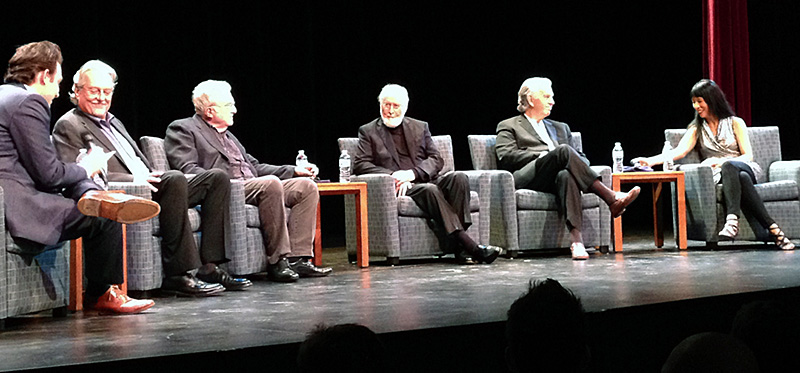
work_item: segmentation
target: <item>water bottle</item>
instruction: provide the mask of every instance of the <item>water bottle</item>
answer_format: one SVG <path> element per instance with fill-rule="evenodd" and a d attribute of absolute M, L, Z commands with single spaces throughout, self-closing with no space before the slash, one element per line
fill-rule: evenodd
<path fill-rule="evenodd" d="M 613 161 L 612 172 L 619 173 L 623 172 L 623 163 L 624 153 L 620 142 L 615 142 L 615 145 L 612 151 L 612 159 Z"/>
<path fill-rule="evenodd" d="M 672 147 L 669 141 L 665 141 L 664 146 L 662 150 L 663 164 L 663 171 L 670 171 L 674 169 L 674 163 L 673 158 L 671 154 Z"/>
<path fill-rule="evenodd" d="M 296 166 L 305 169 L 309 166 L 309 162 L 307 157 L 304 152 L 304 150 L 299 150 L 296 159 Z"/>
<path fill-rule="evenodd" d="M 350 182 L 350 171 L 351 159 L 346 149 L 343 149 L 339 158 L 339 183 L 345 183 Z"/>

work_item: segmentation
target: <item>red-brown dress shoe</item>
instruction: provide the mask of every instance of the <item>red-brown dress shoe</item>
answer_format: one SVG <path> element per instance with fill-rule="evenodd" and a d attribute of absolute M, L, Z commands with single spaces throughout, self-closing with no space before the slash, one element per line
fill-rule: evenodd
<path fill-rule="evenodd" d="M 143 300 L 133 299 L 122 293 L 118 286 L 112 285 L 104 294 L 100 296 L 94 304 L 87 305 L 87 308 L 94 309 L 106 313 L 126 314 L 127 313 L 136 313 L 144 311 L 150 308 L 154 305 L 154 301 L 146 299 Z"/>
<path fill-rule="evenodd" d="M 121 193 L 93 190 L 85 193 L 77 203 L 78 210 L 85 215 L 90 216 L 102 217 L 125 224 L 135 223 L 145 221 L 157 216 L 160 212 L 160 208 L 159 204 L 151 200 Z"/>

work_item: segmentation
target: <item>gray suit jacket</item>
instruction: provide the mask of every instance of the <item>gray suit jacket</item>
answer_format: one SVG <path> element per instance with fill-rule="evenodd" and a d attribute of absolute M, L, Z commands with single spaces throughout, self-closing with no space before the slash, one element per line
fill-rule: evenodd
<path fill-rule="evenodd" d="M 400 169 L 397 153 L 391 135 L 380 118 L 359 127 L 359 134 L 358 152 L 355 156 L 353 164 L 353 174 L 377 173 L 390 174 Z M 414 171 L 417 175 L 417 182 L 428 182 L 437 178 L 444 165 L 443 161 L 429 131 L 428 123 L 410 118 L 405 117 L 402 124 L 409 152 L 413 152 L 412 161 L 415 167 Z"/>
<path fill-rule="evenodd" d="M 45 245 L 52 245 L 58 242 L 68 214 L 75 212 L 76 202 L 86 191 L 99 188 L 94 182 L 87 178 L 86 171 L 75 163 L 63 163 L 57 157 L 56 151 L 50 140 L 50 107 L 41 95 L 27 91 L 23 85 L 15 84 L 5 84 L 0 87 L 0 185 L 4 190 L 4 197 L 6 226 L 13 237 L 22 238 Z"/>
<path fill-rule="evenodd" d="M 93 136 L 95 145 L 103 148 L 104 152 L 117 151 L 108 161 L 108 181 L 133 182 L 133 175 L 130 168 L 119 154 L 119 151 L 100 129 L 98 124 L 77 107 L 67 112 L 57 121 L 53 130 L 53 141 L 60 159 L 66 161 L 75 160 L 79 153 L 79 150 L 86 147 L 83 142 L 83 136 L 88 133 Z M 109 124 L 120 133 L 131 146 L 136 154 L 151 171 L 151 165 L 127 131 L 121 121 L 114 117 Z"/>
<path fill-rule="evenodd" d="M 225 150 L 217 135 L 216 130 L 205 122 L 199 115 L 195 114 L 194 116 L 172 122 L 167 128 L 164 146 L 170 166 L 187 174 L 197 174 L 213 168 L 223 169 L 231 175 L 230 162 L 231 157 Z M 261 163 L 254 157 L 246 152 L 243 146 L 230 131 L 226 131 L 226 136 L 234 142 L 241 152 L 255 176 L 274 175 L 281 179 L 288 179 L 294 176 L 295 166 L 291 165 L 278 166 Z"/>
<path fill-rule="evenodd" d="M 498 167 L 513 173 L 528 165 L 549 149 L 533 128 L 532 125 L 524 115 L 519 115 L 500 122 L 497 127 L 496 148 L 496 153 L 498 161 Z M 570 128 L 566 123 L 544 119 L 544 125 L 555 145 L 571 145 L 572 135 Z M 587 166 L 589 162 L 583 153 L 579 152 Z M 531 164 L 531 172 L 536 172 Z"/>

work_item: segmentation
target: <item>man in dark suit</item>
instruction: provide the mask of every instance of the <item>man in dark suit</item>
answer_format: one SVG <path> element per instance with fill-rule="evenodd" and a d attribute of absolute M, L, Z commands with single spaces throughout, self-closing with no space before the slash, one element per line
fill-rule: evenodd
<path fill-rule="evenodd" d="M 316 175 L 317 169 L 312 163 L 306 168 L 288 165 L 278 166 L 261 163 L 247 152 L 238 140 L 228 129 L 232 124 L 236 109 L 230 86 L 227 82 L 210 80 L 201 83 L 194 89 L 192 97 L 196 112 L 195 116 L 175 121 L 169 125 L 166 133 L 165 146 L 170 166 L 188 174 L 196 174 L 212 169 L 223 169 L 231 179 L 245 179 L 245 192 L 246 202 L 258 207 L 264 241 L 268 258 L 267 273 L 271 280 L 281 282 L 294 282 L 300 277 L 322 277 L 331 273 L 331 268 L 318 268 L 308 260 L 313 257 L 313 239 L 316 223 L 316 211 L 319 198 L 318 188 L 311 178 Z M 284 209 L 288 207 L 291 211 L 289 219 Z"/>
<path fill-rule="evenodd" d="M 559 211 L 565 218 L 572 240 L 571 250 L 573 259 L 578 260 L 588 259 L 581 234 L 582 218 L 581 192 L 595 193 L 609 205 L 613 218 L 621 215 L 627 205 L 634 201 L 640 192 L 640 187 L 634 187 L 628 194 L 616 193 L 601 182 L 598 175 L 589 166 L 589 162 L 584 155 L 570 146 L 571 132 L 568 124 L 547 119 L 554 104 L 554 95 L 551 81 L 546 78 L 530 78 L 523 83 L 518 94 L 518 110 L 522 115 L 506 119 L 497 125 L 496 153 L 499 167 L 513 173 L 516 187 L 557 194 Z"/>
<path fill-rule="evenodd" d="M 141 312 L 153 306 L 154 301 L 132 299 L 123 294 L 117 285 L 123 281 L 122 248 L 122 227 L 117 221 L 126 223 L 146 220 L 158 214 L 158 205 L 154 202 L 135 197 L 103 192 L 90 178 L 105 166 L 109 155 L 94 147 L 79 163 L 59 161 L 50 139 L 50 105 L 59 92 L 59 84 L 62 79 L 60 47 L 53 43 L 44 41 L 27 44 L 18 48 L 9 63 L 0 92 L 0 182 L 5 194 L 5 214 L 6 226 L 14 241 L 32 254 L 39 252 L 47 245 L 83 237 L 86 266 L 85 275 L 87 279 L 86 296 L 87 306 L 104 312 L 129 313 Z"/>
<path fill-rule="evenodd" d="M 360 127 L 358 150 L 353 163 L 354 174 L 380 173 L 392 175 L 395 180 L 398 196 L 407 195 L 434 221 L 433 229 L 447 250 L 451 246 L 458 261 L 464 264 L 479 262 L 492 263 L 502 251 L 500 247 L 479 245 L 473 241 L 465 231 L 472 224 L 469 211 L 470 195 L 468 176 L 460 172 L 452 172 L 442 175 L 443 161 L 431 137 L 427 122 L 419 121 L 405 116 L 409 100 L 407 91 L 404 87 L 394 84 L 385 85 L 378 97 L 380 117 Z"/>
<path fill-rule="evenodd" d="M 165 277 L 161 288 L 162 292 L 184 296 L 209 296 L 225 290 L 241 290 L 253 284 L 248 280 L 235 278 L 216 265 L 226 262 L 225 247 L 229 215 L 230 183 L 226 173 L 220 170 L 210 170 L 196 175 L 189 180 L 180 171 L 152 172 L 148 161 L 128 133 L 123 123 L 109 111 L 117 79 L 116 70 L 98 59 L 85 63 L 74 76 L 71 99 L 77 107 L 64 114 L 56 123 L 53 132 L 54 144 L 61 160 L 67 162 L 75 160 L 86 145 L 87 135 L 91 136 L 92 142 L 105 151 L 114 151 L 114 156 L 109 159 L 106 176 L 108 181 L 134 182 L 149 185 L 153 191 L 153 199 L 160 203 L 162 210 L 160 215 L 161 253 Z M 201 205 L 201 247 L 198 253 L 189 220 L 188 208 Z"/>

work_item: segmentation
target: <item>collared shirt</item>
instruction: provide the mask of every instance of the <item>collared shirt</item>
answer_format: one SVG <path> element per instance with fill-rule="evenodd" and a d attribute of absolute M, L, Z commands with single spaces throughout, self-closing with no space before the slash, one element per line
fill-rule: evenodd
<path fill-rule="evenodd" d="M 532 125 L 533 128 L 539 137 L 546 143 L 548 147 L 548 151 L 551 151 L 555 149 L 555 146 L 553 141 L 550 137 L 548 132 L 542 120 L 540 121 L 536 121 L 532 118 L 525 115 L 525 116 Z"/>
<path fill-rule="evenodd" d="M 98 127 L 106 137 L 113 145 L 117 154 L 121 157 L 124 163 L 134 176 L 145 176 L 149 174 L 150 170 L 141 159 L 137 156 L 135 151 L 131 145 L 123 135 L 109 124 L 115 117 L 110 112 L 106 114 L 106 119 L 101 119 L 88 114 L 87 115 Z"/>

